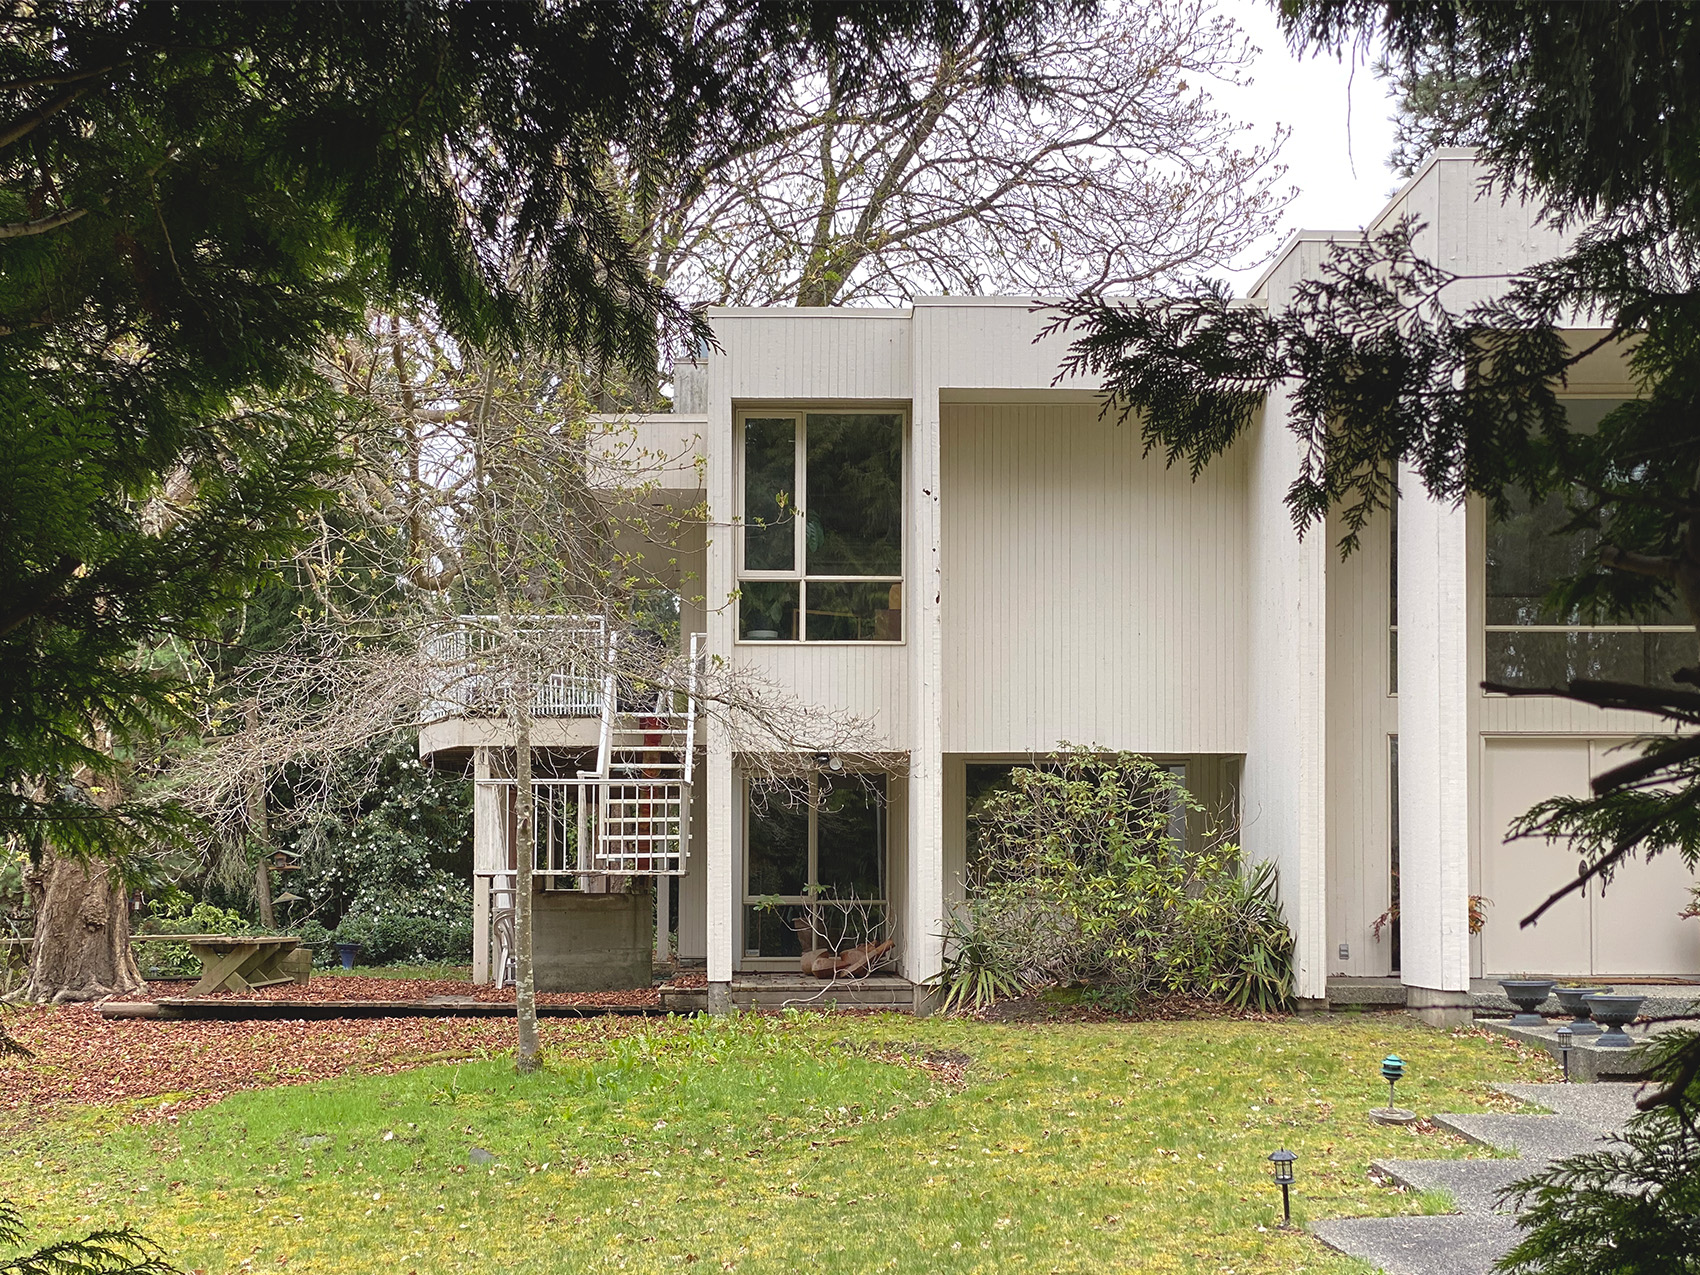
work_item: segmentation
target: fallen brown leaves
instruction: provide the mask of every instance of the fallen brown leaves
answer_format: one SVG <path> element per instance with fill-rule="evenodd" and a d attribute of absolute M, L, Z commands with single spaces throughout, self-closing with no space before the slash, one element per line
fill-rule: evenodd
<path fill-rule="evenodd" d="M 490 1003 L 514 1003 L 514 990 L 460 981 L 346 975 L 313 977 L 306 985 L 286 983 L 246 993 L 223 991 L 210 994 L 208 999 L 304 1002 L 397 1001 L 418 1002 L 434 997 L 456 997 Z M 653 986 L 639 989 L 585 993 L 537 993 L 537 1003 L 544 1005 L 609 1006 L 659 1006 L 659 989 Z M 194 980 L 160 980 L 150 983 L 147 989 L 121 999 L 140 1002 L 188 995 Z"/>
<path fill-rule="evenodd" d="M 432 1061 L 493 1056 L 511 1047 L 515 1028 L 511 1019 L 409 1018 L 260 1022 L 105 1020 L 92 1005 L 72 1005 L 23 1011 L 9 1019 L 9 1030 L 35 1057 L 0 1059 L 0 1128 L 14 1128 L 72 1106 L 138 1103 L 162 1099 L 139 1115 L 150 1119 L 203 1106 L 239 1090 L 316 1081 L 348 1073 L 387 1074 Z M 568 1025 L 544 1022 L 544 1045 L 578 1046 L 643 1026 L 644 1019 L 598 1018 Z"/>

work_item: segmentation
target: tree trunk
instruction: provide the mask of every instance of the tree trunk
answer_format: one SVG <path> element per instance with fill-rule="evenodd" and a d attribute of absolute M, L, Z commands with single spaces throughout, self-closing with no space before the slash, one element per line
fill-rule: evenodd
<path fill-rule="evenodd" d="M 36 919 L 28 979 L 19 998 L 37 1002 L 87 1001 L 135 992 L 145 987 L 131 949 L 128 899 L 120 879 L 112 867 L 56 857 L 49 850 L 38 869 L 27 878 L 35 906 Z"/>
<path fill-rule="evenodd" d="M 515 902 L 516 1009 L 518 1033 L 516 1068 L 521 1073 L 533 1072 L 541 1065 L 536 1007 L 533 956 L 533 925 L 534 809 L 531 749 L 531 724 L 528 701 L 521 698 L 514 722 L 516 754 L 516 879 Z"/>
<path fill-rule="evenodd" d="M 270 837 L 266 774 L 263 767 L 252 780 L 249 793 L 250 834 L 252 842 L 258 845 L 259 853 L 256 866 L 255 887 L 258 916 L 261 924 L 268 930 L 275 930 L 276 925 L 269 868 L 272 850 Z M 250 704 L 247 709 L 247 721 L 250 730 L 257 732 L 259 725 L 258 705 Z"/>

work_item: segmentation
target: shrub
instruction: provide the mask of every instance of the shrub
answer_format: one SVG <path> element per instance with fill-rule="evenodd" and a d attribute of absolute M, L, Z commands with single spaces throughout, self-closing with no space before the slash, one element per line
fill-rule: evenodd
<path fill-rule="evenodd" d="M 334 949 L 334 938 L 331 930 L 315 919 L 309 919 L 293 927 L 292 931 L 299 939 L 302 946 L 312 952 L 314 964 L 321 967 L 327 967 L 336 963 L 337 959 Z"/>
<path fill-rule="evenodd" d="M 946 997 L 968 977 L 984 988 L 1014 976 L 1028 985 L 1082 983 L 1108 988 L 1135 1004 L 1166 994 L 1206 997 L 1244 1008 L 1276 1010 L 1290 1001 L 1292 939 L 1280 912 L 1273 869 L 1264 863 L 1242 874 L 1238 847 L 1213 835 L 1195 848 L 1178 832 L 1201 807 L 1173 774 L 1145 758 L 1127 752 L 1106 757 L 1086 748 L 1064 748 L 1037 767 L 1015 769 L 1007 789 L 988 795 L 975 815 L 979 858 L 961 922 L 972 936 L 948 935 Z M 980 992 L 956 992 L 955 1002 L 983 1000 Z"/>
<path fill-rule="evenodd" d="M 421 885 L 407 890 L 369 890 L 358 895 L 335 932 L 335 941 L 361 943 L 363 964 L 444 962 L 467 963 L 472 957 L 472 902 L 470 885 L 438 872 Z"/>
<path fill-rule="evenodd" d="M 1501 1204 L 1514 1213 L 1524 1236 L 1495 1269 L 1549 1275 L 1672 1275 L 1700 1271 L 1700 1083 L 1689 1063 L 1696 1033 L 1674 1029 L 1647 1045 L 1644 1056 L 1649 1076 L 1663 1087 L 1640 1101 L 1649 1108 L 1633 1116 L 1621 1132 L 1602 1141 L 1594 1151 L 1552 1161 L 1501 1192 Z"/>

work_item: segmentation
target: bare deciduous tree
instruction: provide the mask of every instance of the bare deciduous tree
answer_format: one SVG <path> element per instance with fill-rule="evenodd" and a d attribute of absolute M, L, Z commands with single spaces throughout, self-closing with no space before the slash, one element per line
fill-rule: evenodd
<path fill-rule="evenodd" d="M 1054 24 L 1033 64 L 1044 85 L 1036 94 L 1017 97 L 988 72 L 985 38 L 974 34 L 949 54 L 914 65 L 910 102 L 874 105 L 842 90 L 832 64 L 794 82 L 761 143 L 732 155 L 712 154 L 681 179 L 631 183 L 653 271 L 684 298 L 717 305 L 896 303 L 918 293 L 1046 293 L 1139 288 L 1159 276 L 1224 268 L 1257 246 L 1287 201 L 1276 156 L 1283 136 L 1264 146 L 1248 140 L 1245 125 L 1211 106 L 1207 84 L 1242 80 L 1253 52 L 1234 24 L 1202 0 L 1108 3 L 1095 25 Z"/>
<path fill-rule="evenodd" d="M 303 558 L 301 575 L 318 595 L 318 615 L 284 647 L 252 656 L 207 706 L 207 743 L 178 760 L 167 779 L 171 789 L 219 828 L 221 844 L 239 844 L 255 832 L 254 776 L 286 773 L 288 819 L 311 820 L 330 798 L 339 765 L 371 742 L 425 719 L 436 705 L 494 716 L 505 722 L 505 770 L 516 788 L 516 987 L 521 1071 L 537 1066 L 538 1048 L 531 950 L 532 738 L 535 692 L 565 668 L 601 683 L 608 674 L 675 696 L 692 685 L 700 710 L 716 719 L 732 744 L 784 774 L 786 752 L 828 750 L 851 755 L 883 747 L 860 718 L 803 705 L 747 670 L 715 661 L 691 670 L 677 646 L 627 643 L 613 667 L 601 626 L 564 622 L 569 617 L 600 617 L 619 629 L 650 592 L 694 586 L 677 572 L 681 543 L 705 534 L 701 507 L 674 507 L 661 484 L 676 481 L 682 458 L 646 447 L 630 421 L 592 416 L 572 372 L 531 356 L 458 349 L 426 320 L 388 317 L 373 322 L 366 343 L 337 351 L 332 361 L 346 391 L 367 409 L 348 437 L 348 468 L 339 481 L 346 511 L 382 545 L 390 588 L 345 591 L 335 585 L 348 560 L 331 528 Z M 447 649 L 428 640 L 449 625 L 460 641 Z"/>

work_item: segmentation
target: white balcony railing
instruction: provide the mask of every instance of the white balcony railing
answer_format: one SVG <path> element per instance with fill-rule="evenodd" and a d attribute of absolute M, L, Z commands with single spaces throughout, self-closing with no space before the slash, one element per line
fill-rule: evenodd
<path fill-rule="evenodd" d="M 506 700 L 511 676 L 498 656 L 499 634 L 494 617 L 467 616 L 448 623 L 427 635 L 421 645 L 425 687 L 421 712 L 422 724 L 454 717 L 492 716 L 500 712 Z M 560 651 L 558 665 L 538 678 L 531 704 L 532 715 L 547 717 L 599 716 L 603 707 L 603 653 L 606 648 L 606 619 L 599 616 L 526 617 L 525 625 L 513 632 L 533 652 Z"/>

